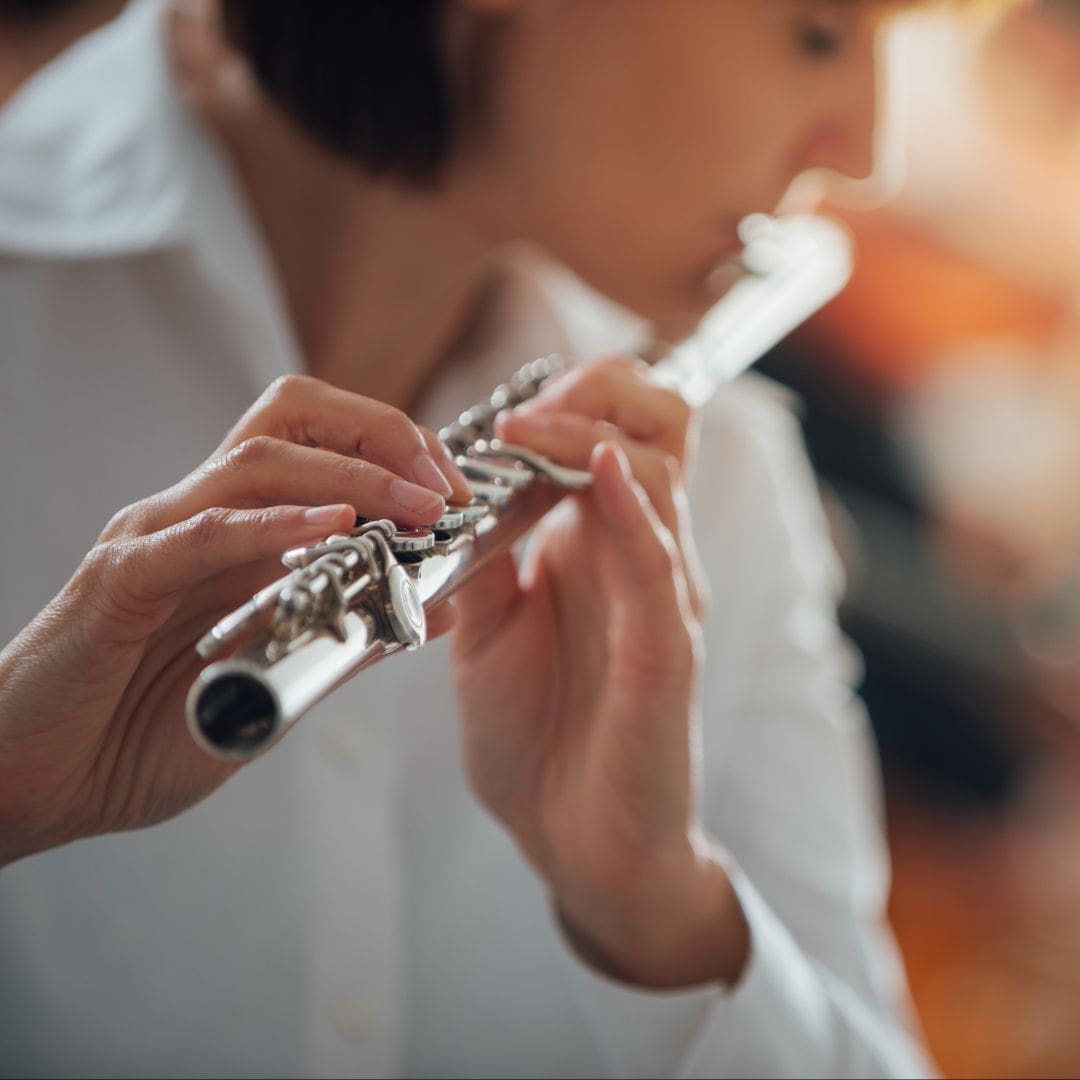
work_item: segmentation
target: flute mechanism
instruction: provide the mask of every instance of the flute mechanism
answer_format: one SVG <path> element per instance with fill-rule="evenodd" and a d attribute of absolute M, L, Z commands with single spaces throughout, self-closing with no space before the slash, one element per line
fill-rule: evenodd
<path fill-rule="evenodd" d="M 442 519 L 429 529 L 400 529 L 391 521 L 358 522 L 355 530 L 285 554 L 283 561 L 290 572 L 212 628 L 196 645 L 202 659 L 214 659 L 240 646 L 239 654 L 214 662 L 200 673 L 187 696 L 187 719 L 192 736 L 207 752 L 226 760 L 247 760 L 265 751 L 317 702 L 361 670 L 396 651 L 419 648 L 426 639 L 426 616 L 495 555 L 504 552 L 568 492 L 586 488 L 591 475 L 561 466 L 525 448 L 506 445 L 493 436 L 495 415 L 528 399 L 567 365 L 554 355 L 528 365 L 439 434 L 470 482 L 472 502 L 448 507 Z M 758 216 L 746 223 L 741 276 L 703 321 L 693 338 L 678 346 L 657 364 L 656 380 L 677 390 L 694 406 L 702 406 L 720 385 L 730 380 L 842 289 L 852 269 L 849 238 L 838 226 L 812 215 L 776 221 Z"/>

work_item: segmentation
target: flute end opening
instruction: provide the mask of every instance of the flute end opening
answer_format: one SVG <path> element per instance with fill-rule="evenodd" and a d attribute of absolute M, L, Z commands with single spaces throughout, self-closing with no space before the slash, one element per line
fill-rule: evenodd
<path fill-rule="evenodd" d="M 280 725 L 280 712 L 274 695 L 259 679 L 246 672 L 234 672 L 217 675 L 201 684 L 189 710 L 189 727 L 202 747 L 216 757 L 231 760 L 248 760 L 267 748 L 276 738 Z"/>

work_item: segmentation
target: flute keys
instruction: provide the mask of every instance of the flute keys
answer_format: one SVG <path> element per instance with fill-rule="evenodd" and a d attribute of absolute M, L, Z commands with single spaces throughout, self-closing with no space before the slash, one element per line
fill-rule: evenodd
<path fill-rule="evenodd" d="M 393 565 L 388 571 L 385 581 L 384 605 L 387 621 L 396 640 L 408 649 L 414 649 L 424 644 L 426 637 L 426 615 L 418 592 L 413 581 L 401 565 Z"/>
<path fill-rule="evenodd" d="M 431 526 L 432 532 L 449 532 L 454 531 L 462 527 L 465 521 L 465 515 L 460 509 L 456 509 L 449 506 L 443 516 Z"/>
<path fill-rule="evenodd" d="M 505 443 L 498 439 L 494 438 L 489 440 L 479 440 L 473 450 L 479 459 L 498 458 L 513 460 L 520 464 L 515 471 L 525 475 L 540 475 L 550 482 L 569 490 L 585 490 L 592 484 L 592 473 L 559 465 L 546 457 L 527 448 Z M 490 469 L 494 467 L 494 463 L 484 460 L 483 464 Z"/>
<path fill-rule="evenodd" d="M 454 461 L 468 479 L 505 485 L 513 489 L 525 488 L 533 479 L 532 473 L 516 464 L 502 464 L 487 460 L 481 460 L 480 456 L 460 456 Z M 482 439 L 478 445 L 487 445 Z"/>
<path fill-rule="evenodd" d="M 469 486 L 475 498 L 486 504 L 490 507 L 499 508 L 507 506 L 512 501 L 514 493 L 512 489 L 504 485 L 480 481 L 469 481 Z"/>
<path fill-rule="evenodd" d="M 435 537 L 433 531 L 428 528 L 413 528 L 411 529 L 398 529 L 389 539 L 390 550 L 395 554 L 415 554 L 430 551 L 435 545 Z"/>
<path fill-rule="evenodd" d="M 475 525 L 488 516 L 489 511 L 488 507 L 485 503 L 478 501 L 472 503 L 464 506 L 457 506 L 447 509 L 451 509 L 456 513 L 461 513 L 465 525 Z"/>

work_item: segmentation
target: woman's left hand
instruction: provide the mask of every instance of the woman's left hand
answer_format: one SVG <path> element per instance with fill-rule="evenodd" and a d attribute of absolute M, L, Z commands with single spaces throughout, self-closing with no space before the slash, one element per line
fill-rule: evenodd
<path fill-rule="evenodd" d="M 459 623 L 454 640 L 466 759 L 472 785 L 482 801 L 512 833 L 527 860 L 546 880 L 570 937 L 591 962 L 628 981 L 657 987 L 736 979 L 747 953 L 745 922 L 727 876 L 702 838 L 697 815 L 699 724 L 696 699 L 702 601 L 686 519 L 681 478 L 692 418 L 682 399 L 651 384 L 645 366 L 620 359 L 577 371 L 499 423 L 500 437 L 541 451 L 563 464 L 593 469 L 591 490 L 565 500 L 538 526 L 521 569 L 507 555 L 458 594 Z"/>

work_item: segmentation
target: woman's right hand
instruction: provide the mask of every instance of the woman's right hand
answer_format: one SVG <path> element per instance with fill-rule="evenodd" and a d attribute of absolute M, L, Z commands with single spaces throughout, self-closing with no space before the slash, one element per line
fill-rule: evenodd
<path fill-rule="evenodd" d="M 275 381 L 204 464 L 171 488 L 134 504 L 115 515 L 66 586 L 0 654 L 0 864 L 84 836 L 149 825 L 176 815 L 213 791 L 238 767 L 212 759 L 196 747 L 184 725 L 186 693 L 202 664 L 193 646 L 210 625 L 281 574 L 281 552 L 352 527 L 356 514 L 414 526 L 431 523 L 441 515 L 447 501 L 469 501 L 466 482 L 435 438 L 395 409 L 300 375 Z"/>

